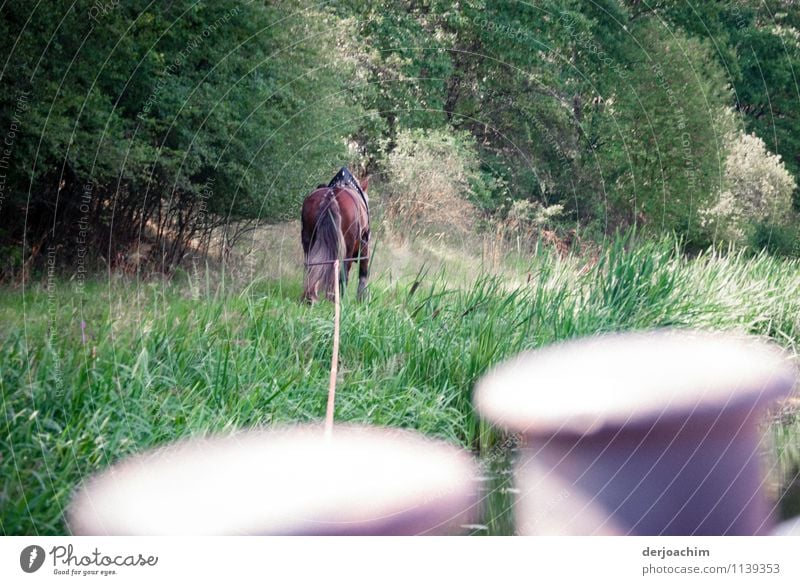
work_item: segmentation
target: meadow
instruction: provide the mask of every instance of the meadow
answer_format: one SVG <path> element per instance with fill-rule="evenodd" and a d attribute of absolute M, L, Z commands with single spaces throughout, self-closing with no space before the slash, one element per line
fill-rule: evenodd
<path fill-rule="evenodd" d="M 0 289 L 0 388 L 5 425 L 0 442 L 0 530 L 5 534 L 63 534 L 67 530 L 63 516 L 72 491 L 89 475 L 132 453 L 180 438 L 256 426 L 322 420 L 325 411 L 333 329 L 331 303 L 323 302 L 311 307 L 298 303 L 302 286 L 295 233 L 288 233 L 286 258 L 271 253 L 267 263 L 238 274 L 206 266 L 181 272 L 169 281 L 116 275 L 97 277 L 80 288 L 70 274 L 36 277 L 23 289 Z M 761 255 L 705 253 L 688 258 L 673 238 L 638 243 L 628 235 L 605 243 L 591 259 L 583 255 L 561 256 L 545 246 L 525 255 L 510 254 L 500 268 L 456 250 L 432 260 L 425 242 L 406 243 L 406 250 L 378 248 L 368 302 L 356 304 L 353 285 L 343 299 L 336 421 L 408 427 L 486 455 L 495 452 L 503 436 L 477 419 L 470 402 L 474 382 L 492 365 L 520 351 L 579 336 L 612 331 L 666 327 L 688 327 L 758 335 L 776 342 L 796 358 L 800 341 L 800 262 Z M 796 402 L 790 401 L 774 409 L 768 424 L 770 475 L 783 516 L 798 513 L 797 490 L 800 461 L 800 418 Z M 506 533 L 507 494 L 489 505 L 484 533 Z M 416 260 L 399 266 L 397 259 L 404 255 Z"/>

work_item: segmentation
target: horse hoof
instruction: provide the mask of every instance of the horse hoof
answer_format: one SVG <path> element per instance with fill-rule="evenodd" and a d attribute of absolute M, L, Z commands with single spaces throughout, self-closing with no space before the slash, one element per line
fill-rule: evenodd
<path fill-rule="evenodd" d="M 369 296 L 369 290 L 367 286 L 359 286 L 356 296 L 357 301 L 361 302 L 362 301 L 366 300 Z"/>

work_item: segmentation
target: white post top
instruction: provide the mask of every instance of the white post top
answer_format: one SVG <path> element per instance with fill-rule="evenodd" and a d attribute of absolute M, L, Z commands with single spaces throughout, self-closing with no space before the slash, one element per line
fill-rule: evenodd
<path fill-rule="evenodd" d="M 771 402 L 790 393 L 795 381 L 795 369 L 787 355 L 770 345 L 751 337 L 680 330 L 611 334 L 571 341 L 524 353 L 500 365 L 483 377 L 477 384 L 474 399 L 479 414 L 496 425 L 532 436 L 574 435 L 583 436 L 616 429 L 649 427 L 653 425 L 716 415 L 721 412 L 736 411 L 747 416 L 761 412 Z"/>
<path fill-rule="evenodd" d="M 72 533 L 86 535 L 262 534 L 410 534 L 458 532 L 461 525 L 474 521 L 478 497 L 475 462 L 466 451 L 409 431 L 337 425 L 330 439 L 325 439 L 322 426 L 301 426 L 272 430 L 250 431 L 219 437 L 188 440 L 123 460 L 89 481 L 74 497 L 67 516 Z"/>

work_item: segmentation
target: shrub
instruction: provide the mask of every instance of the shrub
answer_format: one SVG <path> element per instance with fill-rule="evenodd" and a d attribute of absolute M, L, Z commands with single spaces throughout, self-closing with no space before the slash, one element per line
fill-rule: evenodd
<path fill-rule="evenodd" d="M 427 130 L 413 129 L 398 132 L 393 148 L 384 152 L 385 183 L 384 188 L 387 218 L 406 234 L 424 231 L 451 229 L 464 234 L 472 227 L 476 214 L 475 208 L 468 200 L 471 194 L 470 183 L 478 179 L 478 158 L 471 138 L 467 133 L 442 130 Z"/>
<path fill-rule="evenodd" d="M 726 241 L 760 246 L 771 233 L 777 237 L 777 229 L 781 232 L 782 239 L 792 232 L 788 227 L 793 220 L 792 199 L 795 182 L 781 161 L 781 157 L 769 152 L 761 139 L 751 134 L 739 134 L 733 141 L 725 163 L 724 185 L 716 206 L 708 212 L 717 238 Z"/>
<path fill-rule="evenodd" d="M 768 223 L 759 223 L 754 226 L 748 239 L 748 246 L 755 250 L 765 250 L 772 255 L 788 257 L 796 256 L 800 255 L 800 232 L 795 225 L 776 225 Z"/>

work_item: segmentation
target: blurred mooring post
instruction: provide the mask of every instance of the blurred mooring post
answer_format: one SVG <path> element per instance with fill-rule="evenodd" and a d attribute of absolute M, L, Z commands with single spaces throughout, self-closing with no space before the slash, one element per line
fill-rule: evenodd
<path fill-rule="evenodd" d="M 795 370 L 784 353 L 756 340 L 713 334 L 666 330 L 661 332 L 608 335 L 565 343 L 523 354 L 491 371 L 477 385 L 475 399 L 478 412 L 492 423 L 525 436 L 515 476 L 519 491 L 516 510 L 518 531 L 523 534 L 556 535 L 630 534 L 643 535 L 757 535 L 770 533 L 774 526 L 773 509 L 764 492 L 765 474 L 761 454 L 764 450 L 759 425 L 768 406 L 791 391 L 795 381 Z"/>
<path fill-rule="evenodd" d="M 67 515 L 69 528 L 75 535 L 403 535 L 460 533 L 478 517 L 479 496 L 476 464 L 465 450 L 405 430 L 339 425 L 332 437 L 326 437 L 323 426 L 299 426 L 184 441 L 126 459 L 86 482 L 71 502 Z"/>

